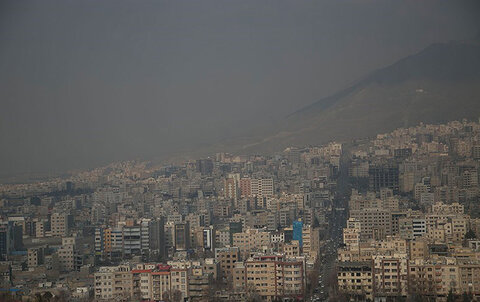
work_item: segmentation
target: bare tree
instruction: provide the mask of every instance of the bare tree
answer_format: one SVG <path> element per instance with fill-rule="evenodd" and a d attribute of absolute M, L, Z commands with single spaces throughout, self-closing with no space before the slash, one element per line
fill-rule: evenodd
<path fill-rule="evenodd" d="M 178 290 L 173 290 L 171 293 L 171 302 L 181 302 L 182 300 L 182 292 Z"/>
<path fill-rule="evenodd" d="M 246 301 L 251 302 L 258 302 L 262 301 L 262 299 L 258 293 L 255 286 L 252 284 L 250 283 L 246 285 Z"/>
<path fill-rule="evenodd" d="M 163 291 L 162 298 L 165 302 L 170 302 L 170 293 L 168 291 L 165 291 L 164 293 Z"/>

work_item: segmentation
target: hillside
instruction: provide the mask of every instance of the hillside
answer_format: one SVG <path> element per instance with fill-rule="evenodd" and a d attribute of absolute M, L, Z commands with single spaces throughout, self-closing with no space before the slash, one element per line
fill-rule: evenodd
<path fill-rule="evenodd" d="M 248 153 L 272 151 L 291 145 L 301 145 L 320 144 L 332 139 L 343 140 L 374 135 L 401 127 L 415 125 L 420 122 L 433 123 L 465 118 L 475 119 L 480 117 L 480 41 L 467 41 L 435 44 L 414 55 L 405 58 L 389 66 L 372 73 L 351 86 L 329 97 L 323 99 L 288 116 L 272 129 L 259 131 L 263 136 L 244 138 L 241 144 L 229 149 Z M 224 142 L 223 146 L 228 147 L 228 143 Z"/>

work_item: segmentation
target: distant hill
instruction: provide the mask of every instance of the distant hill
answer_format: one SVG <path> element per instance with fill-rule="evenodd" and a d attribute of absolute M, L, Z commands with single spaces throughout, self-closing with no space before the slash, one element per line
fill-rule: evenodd
<path fill-rule="evenodd" d="M 290 145 L 307 145 L 320 144 L 333 139 L 342 140 L 365 137 L 392 130 L 396 128 L 415 125 L 421 122 L 436 123 L 465 118 L 474 119 L 480 117 L 480 40 L 433 44 L 417 54 L 409 56 L 389 66 L 374 72 L 347 88 L 295 112 L 270 129 L 260 129 L 258 135 L 241 139 L 231 145 L 229 141 L 222 144 L 227 150 L 248 153 L 274 151 Z"/>

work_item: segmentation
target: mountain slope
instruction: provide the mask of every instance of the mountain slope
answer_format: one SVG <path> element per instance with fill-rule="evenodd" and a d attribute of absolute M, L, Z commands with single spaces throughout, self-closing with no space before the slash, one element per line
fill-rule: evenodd
<path fill-rule="evenodd" d="M 417 54 L 407 57 L 385 68 L 375 71 L 351 86 L 329 97 L 323 99 L 288 116 L 267 135 L 260 137 L 252 137 L 231 151 L 254 152 L 272 151 L 291 145 L 299 145 L 320 144 L 332 139 L 343 140 L 374 135 L 401 127 L 415 125 L 421 122 L 434 123 L 465 118 L 480 118 L 480 41 L 467 41 L 465 42 L 452 42 L 432 45 Z"/>

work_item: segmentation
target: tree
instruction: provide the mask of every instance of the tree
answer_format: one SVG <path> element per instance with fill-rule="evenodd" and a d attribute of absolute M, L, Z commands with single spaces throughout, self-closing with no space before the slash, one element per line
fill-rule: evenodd
<path fill-rule="evenodd" d="M 182 292 L 178 290 L 174 290 L 171 294 L 171 301 L 174 302 L 181 302 L 182 298 Z"/>
<path fill-rule="evenodd" d="M 465 302 L 469 302 L 473 301 L 473 294 L 471 293 L 464 292 L 462 296 L 462 301 Z"/>
<path fill-rule="evenodd" d="M 30 203 L 33 205 L 40 206 L 41 204 L 41 199 L 37 196 L 32 197 L 30 199 Z"/>
<path fill-rule="evenodd" d="M 38 302 L 48 302 L 52 301 L 53 295 L 51 292 L 48 291 L 44 293 L 37 293 L 35 296 L 35 301 Z"/>
<path fill-rule="evenodd" d="M 162 298 L 165 302 L 170 302 L 170 295 L 168 291 L 165 291 L 164 293 L 163 291 Z"/>
<path fill-rule="evenodd" d="M 447 302 L 455 302 L 455 297 L 451 288 L 450 291 L 448 293 L 447 298 Z"/>
<path fill-rule="evenodd" d="M 7 293 L 3 293 L 1 294 L 0 295 L 0 301 L 4 301 L 6 302 L 13 301 L 11 302 L 18 301 L 11 295 L 13 294 Z"/>
<path fill-rule="evenodd" d="M 306 291 L 307 297 L 309 297 L 313 295 L 313 292 L 318 282 L 319 278 L 318 271 L 318 267 L 315 268 L 317 269 L 312 270 L 307 276 L 307 293 Z M 315 262 L 318 262 L 318 258 L 317 261 Z"/>
<path fill-rule="evenodd" d="M 57 293 L 59 294 L 56 294 L 52 301 L 57 302 L 65 302 L 69 300 L 67 292 L 66 292 L 62 290 Z"/>
<path fill-rule="evenodd" d="M 468 239 L 476 239 L 476 235 L 474 231 L 471 229 L 469 229 L 465 235 L 465 238 Z"/>
<path fill-rule="evenodd" d="M 428 301 L 425 297 L 417 293 L 414 293 L 409 296 L 408 301 L 413 302 L 423 302 Z"/>
<path fill-rule="evenodd" d="M 246 301 L 251 302 L 258 302 L 262 301 L 262 299 L 258 293 L 255 287 L 252 283 L 248 283 L 246 287 Z"/>

